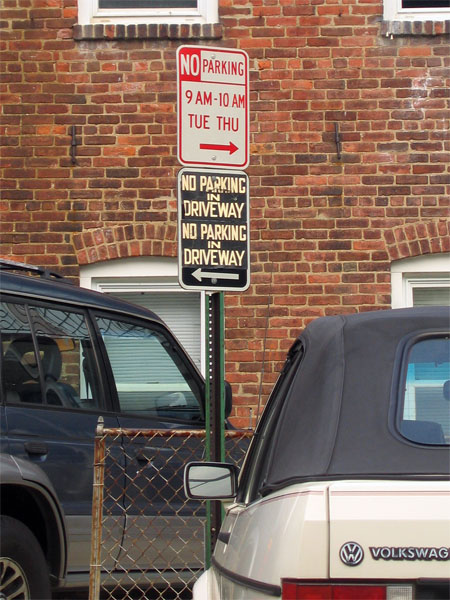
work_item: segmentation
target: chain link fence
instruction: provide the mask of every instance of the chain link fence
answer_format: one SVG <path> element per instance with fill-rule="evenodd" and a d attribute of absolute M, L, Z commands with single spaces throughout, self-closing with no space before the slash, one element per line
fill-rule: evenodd
<path fill-rule="evenodd" d="M 105 599 L 116 600 L 143 598 L 179 599 L 188 597 L 193 584 L 205 566 L 205 544 L 206 503 L 186 499 L 183 488 L 183 471 L 186 463 L 205 459 L 205 431 L 193 430 L 152 430 L 106 429 L 99 427 L 95 441 L 92 538 L 89 600 Z M 252 435 L 251 431 L 225 431 L 226 461 L 240 465 Z"/>

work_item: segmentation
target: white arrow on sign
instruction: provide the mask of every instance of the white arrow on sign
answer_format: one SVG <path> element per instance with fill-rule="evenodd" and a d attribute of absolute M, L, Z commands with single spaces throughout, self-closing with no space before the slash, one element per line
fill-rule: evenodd
<path fill-rule="evenodd" d="M 215 273 L 203 271 L 199 268 L 193 272 L 192 271 L 192 276 L 199 281 L 206 278 L 213 279 L 228 279 L 235 280 L 239 279 L 239 274 L 233 273 L 225 273 L 215 272 Z"/>

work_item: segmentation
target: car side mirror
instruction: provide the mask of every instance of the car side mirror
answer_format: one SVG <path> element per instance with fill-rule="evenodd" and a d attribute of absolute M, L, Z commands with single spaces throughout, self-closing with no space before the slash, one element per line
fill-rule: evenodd
<path fill-rule="evenodd" d="M 186 465 L 184 472 L 184 488 L 187 498 L 201 500 L 221 500 L 235 498 L 237 491 L 238 468 L 235 465 L 226 463 L 219 463 L 193 462 Z"/>

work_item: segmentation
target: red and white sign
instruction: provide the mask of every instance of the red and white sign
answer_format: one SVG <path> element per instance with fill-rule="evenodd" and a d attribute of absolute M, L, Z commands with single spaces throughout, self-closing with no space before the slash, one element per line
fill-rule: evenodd
<path fill-rule="evenodd" d="M 249 63 L 247 53 L 240 50 L 194 46 L 182 46 L 177 49 L 178 115 L 178 160 L 182 165 L 245 169 L 249 162 Z"/>

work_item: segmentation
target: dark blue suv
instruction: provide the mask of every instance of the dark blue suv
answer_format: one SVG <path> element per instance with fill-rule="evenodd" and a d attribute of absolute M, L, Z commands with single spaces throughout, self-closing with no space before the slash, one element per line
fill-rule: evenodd
<path fill-rule="evenodd" d="M 23 589 L 20 598 L 50 598 L 52 589 L 88 586 L 90 552 L 93 445 L 98 418 L 103 417 L 105 426 L 144 429 L 204 429 L 204 380 L 174 336 L 157 316 L 144 308 L 126 303 L 112 297 L 77 287 L 42 269 L 0 260 L 1 308 L 1 347 L 0 462 L 1 506 L 0 598 L 15 598 L 18 589 Z M 127 517 L 121 516 L 116 522 L 117 534 L 122 541 L 110 555 L 112 563 L 133 546 L 133 536 L 127 534 Z M 135 457 L 125 467 L 126 471 L 137 473 L 143 454 L 136 449 Z M 147 569 L 151 567 L 144 552 L 140 559 Z M 176 469 L 177 461 L 172 460 L 170 469 Z"/>

